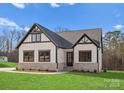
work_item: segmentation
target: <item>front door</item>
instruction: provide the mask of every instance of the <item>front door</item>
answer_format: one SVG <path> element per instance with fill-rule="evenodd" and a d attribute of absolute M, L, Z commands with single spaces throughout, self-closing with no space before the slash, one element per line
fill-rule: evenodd
<path fill-rule="evenodd" d="M 67 52 L 67 66 L 73 66 L 73 52 Z"/>

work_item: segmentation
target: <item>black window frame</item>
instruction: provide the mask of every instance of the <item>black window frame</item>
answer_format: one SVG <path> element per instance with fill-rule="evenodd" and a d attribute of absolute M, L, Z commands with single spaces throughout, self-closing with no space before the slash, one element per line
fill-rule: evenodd
<path fill-rule="evenodd" d="M 51 58 L 50 59 L 51 53 L 50 52 L 52 51 L 49 50 L 39 50 L 38 53 L 38 61 L 41 62 L 50 62 Z M 41 55 L 43 55 L 43 58 L 40 58 Z M 46 56 L 48 56 L 48 57 L 47 59 Z M 47 52 L 47 53 L 46 54 L 46 52 Z M 48 55 L 47 54 L 48 52 Z"/>
<path fill-rule="evenodd" d="M 31 42 L 41 42 L 41 33 L 32 33 L 31 36 Z M 38 35 L 40 35 L 40 40 L 38 40 Z M 33 35 L 35 35 L 35 40 L 32 38 L 34 38 Z"/>
<path fill-rule="evenodd" d="M 92 62 L 92 51 L 90 50 L 83 50 L 79 51 L 79 62 Z"/>
<path fill-rule="evenodd" d="M 34 62 L 34 51 L 32 50 L 27 50 L 23 51 L 23 62 Z M 27 60 L 25 57 L 25 53 L 27 52 L 32 52 L 33 56 L 32 54 L 33 57 L 31 61 L 30 57 L 29 55 Z"/>

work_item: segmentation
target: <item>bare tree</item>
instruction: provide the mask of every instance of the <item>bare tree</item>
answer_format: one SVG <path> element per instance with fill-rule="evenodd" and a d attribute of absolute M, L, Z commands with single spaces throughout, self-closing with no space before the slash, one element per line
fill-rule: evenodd
<path fill-rule="evenodd" d="M 54 30 L 57 32 L 69 31 L 69 29 L 68 28 L 60 27 L 56 27 Z"/>
<path fill-rule="evenodd" d="M 0 36 L 0 51 L 7 52 L 8 52 L 8 39 L 4 36 Z"/>
<path fill-rule="evenodd" d="M 24 35 L 26 34 L 26 30 L 25 32 L 23 27 L 20 31 L 20 29 L 12 28 L 7 28 L 9 29 L 4 29 L 3 32 L 3 34 L 6 39 L 6 46 L 8 51 L 11 52 L 13 49 Z"/>

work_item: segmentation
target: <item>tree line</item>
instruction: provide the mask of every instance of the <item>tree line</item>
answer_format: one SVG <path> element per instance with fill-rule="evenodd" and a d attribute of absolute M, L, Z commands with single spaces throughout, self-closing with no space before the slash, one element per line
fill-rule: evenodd
<path fill-rule="evenodd" d="M 20 40 L 26 33 L 27 32 L 23 30 L 11 29 L 3 29 L 2 31 L 1 29 L 0 42 L 0 52 L 7 52 L 5 53 L 12 52 L 14 50 L 17 44 Z"/>
<path fill-rule="evenodd" d="M 106 69 L 122 70 L 124 70 L 124 33 L 121 31 L 110 31 L 112 32 L 107 32 L 103 37 L 103 68 Z"/>

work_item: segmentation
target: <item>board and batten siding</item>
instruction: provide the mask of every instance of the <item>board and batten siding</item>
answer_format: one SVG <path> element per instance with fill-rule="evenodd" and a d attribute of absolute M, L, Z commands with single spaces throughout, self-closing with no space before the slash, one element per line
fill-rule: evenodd
<path fill-rule="evenodd" d="M 34 62 L 38 62 L 38 51 L 41 50 L 50 50 L 50 62 L 51 62 L 55 63 L 56 61 L 56 46 L 51 42 L 42 42 L 43 41 L 51 41 L 42 33 L 41 32 L 41 43 L 31 43 L 31 35 L 30 33 L 24 41 L 25 42 L 30 42 L 28 43 L 22 43 L 19 48 L 19 62 L 23 62 L 23 51 L 28 50 L 33 50 L 34 52 Z"/>

